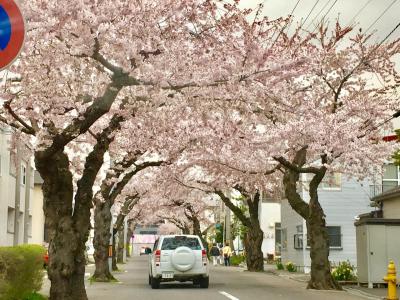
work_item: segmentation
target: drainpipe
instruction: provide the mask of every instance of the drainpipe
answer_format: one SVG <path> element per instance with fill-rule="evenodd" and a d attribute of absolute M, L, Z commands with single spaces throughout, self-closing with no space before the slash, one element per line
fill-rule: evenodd
<path fill-rule="evenodd" d="M 20 195 L 21 187 L 20 189 L 21 173 L 21 163 L 20 142 L 19 140 L 17 141 L 16 158 L 15 164 L 16 172 L 15 195 L 14 214 L 14 234 L 13 245 L 15 246 L 19 244 L 19 228 L 20 202 Z M 12 163 L 12 161 L 9 162 Z"/>
<path fill-rule="evenodd" d="M 32 177 L 31 171 L 31 167 L 30 160 L 29 158 L 29 162 L 26 167 L 25 186 L 25 202 L 24 223 L 24 243 L 27 244 L 29 240 L 29 228 L 33 225 L 29 223 L 33 220 L 33 216 L 31 221 L 30 219 L 30 204 L 31 184 L 31 175 Z"/>

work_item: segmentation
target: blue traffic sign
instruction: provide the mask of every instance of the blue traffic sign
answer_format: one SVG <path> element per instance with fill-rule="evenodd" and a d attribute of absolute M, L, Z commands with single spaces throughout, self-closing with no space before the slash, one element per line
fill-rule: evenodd
<path fill-rule="evenodd" d="M 20 10 L 17 4 L 14 0 L 0 0 L 0 70 L 5 68 L 14 61 L 14 60 L 19 54 L 22 48 L 24 42 L 25 34 L 25 24 L 24 19 Z"/>

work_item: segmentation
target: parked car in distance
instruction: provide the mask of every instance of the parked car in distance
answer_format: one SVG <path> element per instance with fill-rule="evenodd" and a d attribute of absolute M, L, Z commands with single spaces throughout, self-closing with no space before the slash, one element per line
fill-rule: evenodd
<path fill-rule="evenodd" d="M 189 281 L 193 281 L 193 284 L 198 285 L 202 288 L 208 288 L 209 284 L 209 273 L 207 253 L 199 237 L 195 235 L 163 235 L 158 238 L 154 245 L 153 251 L 149 256 L 149 284 L 154 289 L 158 289 L 161 282 L 177 281 L 182 282 Z"/>

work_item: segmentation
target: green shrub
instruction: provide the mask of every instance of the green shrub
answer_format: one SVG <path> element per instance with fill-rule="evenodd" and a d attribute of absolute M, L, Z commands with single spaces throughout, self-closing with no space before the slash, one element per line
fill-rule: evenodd
<path fill-rule="evenodd" d="M 340 262 L 338 266 L 332 270 L 332 275 L 336 281 L 351 281 L 356 279 L 356 277 L 354 271 L 354 266 L 351 265 L 349 261 L 345 262 Z"/>
<path fill-rule="evenodd" d="M 286 266 L 286 270 L 290 272 L 296 272 L 297 270 L 297 268 L 295 264 L 291 262 L 287 262 L 285 266 Z"/>
<path fill-rule="evenodd" d="M 26 298 L 32 295 L 32 293 L 39 291 L 42 285 L 43 279 L 43 257 L 45 253 L 44 247 L 37 245 L 19 245 L 21 246 L 9 247 L 0 247 L 0 299 L 9 300 L 36 299 L 34 298 Z"/>
<path fill-rule="evenodd" d="M 35 292 L 31 294 L 25 298 L 23 299 L 26 300 L 47 300 L 48 298 L 42 295 Z"/>
<path fill-rule="evenodd" d="M 246 260 L 245 256 L 241 255 L 235 255 L 230 258 L 230 264 L 233 266 L 238 266 L 243 262 Z"/>
<path fill-rule="evenodd" d="M 282 262 L 281 261 L 277 261 L 276 264 L 277 271 L 278 270 L 284 270 L 284 266 Z"/>

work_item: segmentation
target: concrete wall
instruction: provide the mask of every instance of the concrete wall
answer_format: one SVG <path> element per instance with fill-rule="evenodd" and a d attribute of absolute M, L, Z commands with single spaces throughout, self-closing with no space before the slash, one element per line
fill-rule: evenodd
<path fill-rule="evenodd" d="M 268 254 L 275 254 L 275 223 L 281 223 L 281 208 L 279 203 L 262 203 L 260 213 L 260 226 L 264 233 L 264 240 L 262 246 L 262 250 L 265 258 Z"/>

